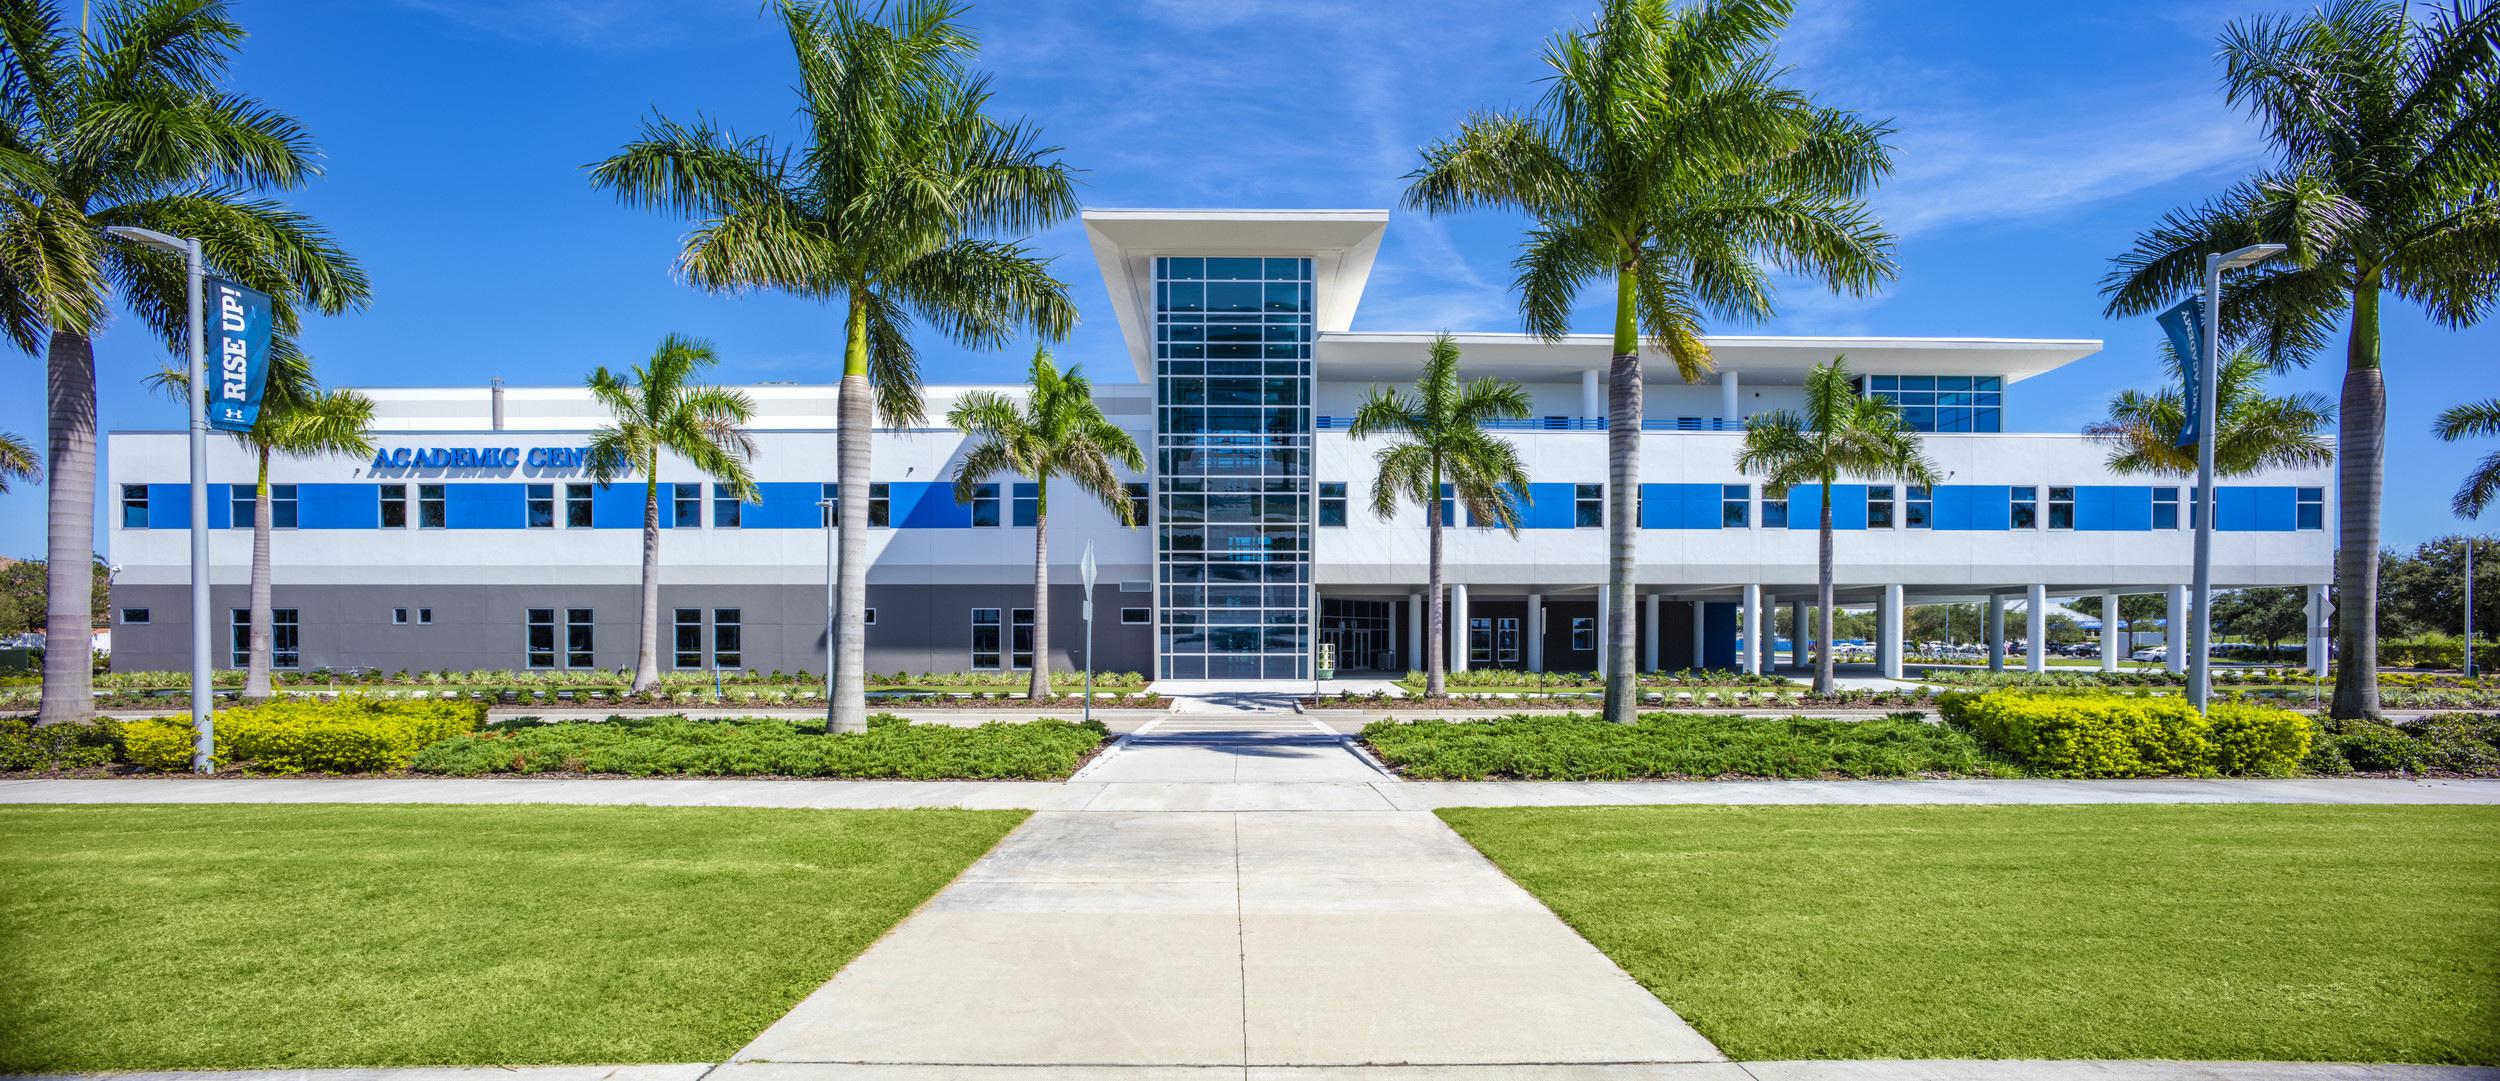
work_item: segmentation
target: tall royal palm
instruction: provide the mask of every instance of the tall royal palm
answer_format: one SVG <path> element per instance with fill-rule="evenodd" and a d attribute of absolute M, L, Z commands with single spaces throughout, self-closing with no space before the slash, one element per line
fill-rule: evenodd
<path fill-rule="evenodd" d="M 837 481 L 853 497 L 840 500 L 835 682 L 828 731 L 865 730 L 864 626 L 871 407 L 890 424 L 915 423 L 924 413 L 910 331 L 915 316 L 964 345 L 994 348 L 1022 329 L 1057 339 L 1075 323 L 1075 305 L 1043 261 L 1013 239 L 1062 219 L 1076 209 L 1070 172 L 1027 126 L 987 118 L 988 82 L 966 68 L 976 44 L 951 0 L 910 0 L 869 10 L 856 0 L 813 4 L 782 0 L 777 9 L 795 54 L 804 143 L 789 149 L 713 127 L 654 118 L 639 138 L 591 169 L 593 182 L 633 204 L 655 206 L 699 220 L 677 262 L 695 285 L 724 292 L 766 287 L 843 303 L 845 342 L 838 404 Z"/>
<path fill-rule="evenodd" d="M 14 433 L 0 432 L 0 493 L 6 493 L 11 480 L 19 480 L 39 483 L 41 479 L 40 460 L 30 444 L 22 437 Z"/>
<path fill-rule="evenodd" d="M 0 325 L 17 348 L 47 354 L 48 446 L 47 635 L 54 642 L 85 642 L 92 629 L 96 403 L 92 336 L 103 325 L 112 292 L 169 346 L 179 351 L 187 336 L 185 276 L 178 257 L 105 235 L 109 226 L 138 226 L 199 239 L 212 270 L 271 295 L 277 330 L 292 333 L 301 306 L 332 314 L 363 303 L 369 288 L 361 270 L 310 219 L 251 193 L 297 187 L 318 172 L 316 150 L 295 120 L 220 85 L 245 34 L 220 0 L 103 0 L 82 39 L 45 0 L 0 0 L 0 249 Z M 47 651 L 38 717 L 47 723 L 92 713 L 90 660 L 82 649 Z"/>
<path fill-rule="evenodd" d="M 965 394 L 949 411 L 946 422 L 974 439 L 955 472 L 955 496 L 959 502 L 972 503 L 978 484 L 1000 473 L 1032 479 L 1036 486 L 1032 658 L 1028 695 L 1036 700 L 1050 697 L 1048 522 L 1051 480 L 1063 477 L 1110 508 L 1125 526 L 1136 526 L 1135 510 L 1116 468 L 1137 472 L 1145 468 L 1142 452 L 1130 435 L 1103 415 L 1078 364 L 1059 370 L 1047 349 L 1036 349 L 1023 403 L 994 392 L 978 391 Z"/>
<path fill-rule="evenodd" d="M 2268 469 L 2320 467 L 2333 462 L 2334 450 L 2323 430 L 2333 422 L 2334 406 L 2322 395 L 2306 393 L 2272 395 L 2265 392 L 2269 366 L 2254 349 L 2241 349 L 2226 357 L 2218 370 L 2216 473 L 2226 476 L 2242 476 Z M 2196 447 L 2178 445 L 2186 423 L 2182 373 L 2175 354 L 2165 357 L 2170 383 L 2155 393 L 2126 389 L 2111 398 L 2106 418 L 2087 425 L 2084 434 L 2109 447 L 2108 465 L 2115 473 L 2195 476 L 2198 466 Z"/>
<path fill-rule="evenodd" d="M 1460 349 L 1446 332 L 1435 338 L 1412 392 L 1377 386 L 1358 409 L 1348 429 L 1352 438 L 1386 437 L 1392 441 L 1377 451 L 1371 501 L 1373 513 L 1384 521 L 1394 516 L 1402 500 L 1423 510 L 1429 532 L 1426 641 L 1417 645 L 1425 655 L 1426 695 L 1435 698 L 1445 694 L 1444 531 L 1448 501 L 1464 508 L 1471 521 L 1496 525 L 1515 533 L 1518 525 L 1517 502 L 1527 491 L 1527 480 L 1513 445 L 1484 431 L 1488 421 L 1525 419 L 1531 411 L 1530 397 L 1518 383 L 1489 377 L 1462 380 L 1459 371 Z"/>
<path fill-rule="evenodd" d="M 1828 644 L 1834 641 L 1834 534 L 1831 495 L 1834 484 L 1843 477 L 1927 486 L 1936 484 L 1934 467 L 1925 456 L 1921 441 L 1888 398 L 1858 395 L 1842 357 L 1812 370 L 1806 379 L 1803 411 L 1779 410 L 1749 418 L 1736 466 L 1741 473 L 1763 476 L 1765 498 L 1784 498 L 1796 486 L 1814 484 L 1819 498 L 1817 603 L 1820 616 L 1816 640 L 1826 645 L 1817 649 L 1813 688 L 1818 693 L 1830 693 L 1834 683 L 1834 656 Z"/>
<path fill-rule="evenodd" d="M 665 336 L 648 361 L 621 375 L 601 365 L 586 380 L 593 399 L 609 412 L 609 422 L 590 437 L 585 465 L 590 478 L 602 487 L 640 474 L 644 483 L 640 621 L 634 692 L 648 691 L 658 684 L 660 498 L 658 473 L 663 452 L 675 454 L 746 501 L 757 493 L 747 464 L 756 450 L 744 426 L 753 415 L 753 403 L 740 391 L 690 383 L 694 374 L 718 362 L 710 343 L 673 334 Z"/>
<path fill-rule="evenodd" d="M 1807 276 L 1838 292 L 1863 294 L 1893 276 L 1892 240 L 1860 201 L 1890 166 L 1886 128 L 1823 106 L 1785 85 L 1771 49 L 1791 10 L 1790 0 L 1702 0 L 1673 8 L 1664 0 L 1606 0 L 1593 26 L 1557 37 L 1544 56 L 1553 73 L 1539 107 L 1531 114 L 1474 116 L 1454 137 L 1426 148 L 1406 203 L 1436 214 L 1478 207 L 1517 209 L 1536 221 L 1515 266 L 1528 331 L 1553 341 L 1566 335 L 1580 290 L 1611 278 L 1614 296 L 1609 412 L 1607 717 L 1628 721 L 1636 706 L 1634 580 L 1644 341 L 1670 358 L 1685 381 L 1696 379 L 1712 365 L 1700 328 L 1705 317 L 1753 321 L 1773 314 L 1771 270 Z"/>
<path fill-rule="evenodd" d="M 2289 244 L 2289 258 L 2238 273 L 2223 297 L 2222 330 L 2261 347 L 2272 364 L 2305 363 L 2348 317 L 2338 436 L 2337 676 L 2331 714 L 2344 719 L 2378 714 L 2376 608 L 2386 400 L 2380 353 L 2380 309 L 2385 295 L 2412 302 L 2442 324 L 2458 328 L 2481 321 L 2500 292 L 2500 110 L 2494 100 L 2495 43 L 2500 41 L 2500 4 L 2479 0 L 2416 7 L 2405 0 L 2337 0 L 2297 17 L 2263 16 L 2230 25 L 2220 43 L 2228 101 L 2256 115 L 2278 159 L 2270 168 L 2202 205 L 2174 212 L 2140 235 L 2103 281 L 2110 315 L 2145 314 L 2203 286 L 2205 256 L 2264 241 Z"/>
<path fill-rule="evenodd" d="M 2451 407 L 2442 412 L 2435 421 L 2434 432 L 2441 440 L 2452 442 L 2471 437 L 2500 437 L 2500 397 Z M 2500 451 L 2494 451 L 2480 461 L 2461 484 L 2452 501 L 2452 511 L 2461 518 L 2477 518 L 2500 494 Z"/>

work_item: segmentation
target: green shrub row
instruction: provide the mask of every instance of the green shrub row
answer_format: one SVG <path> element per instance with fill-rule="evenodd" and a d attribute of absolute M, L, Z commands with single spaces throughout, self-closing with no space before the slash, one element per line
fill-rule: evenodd
<path fill-rule="evenodd" d="M 989 723 L 974 727 L 911 723 L 890 715 L 877 715 L 866 732 L 825 736 L 822 723 L 756 719 L 694 721 L 680 716 L 551 723 L 499 722 L 487 729 L 442 740 L 418 753 L 412 766 L 417 772 L 461 776 L 549 773 L 821 777 L 842 778 L 1050 780 L 1064 778 L 1109 736 L 1102 723 L 1049 720 Z"/>
<path fill-rule="evenodd" d="M 1526 689 L 1604 685 L 1604 676 L 1595 672 L 1534 672 L 1510 669 L 1483 668 L 1444 673 L 1445 687 L 1452 689 Z M 1755 687 L 1794 686 L 1794 681 L 1774 675 L 1746 673 L 1734 670 L 1689 669 L 1640 672 L 1635 678 L 1638 685 L 1646 687 Z M 1409 670 L 1400 682 L 1418 690 L 1426 684 L 1427 674 L 1420 670 Z"/>
<path fill-rule="evenodd" d="M 626 688 L 632 683 L 631 672 L 604 670 L 401 670 L 391 673 L 315 669 L 272 673 L 275 684 L 287 687 L 353 686 L 409 686 L 483 688 Z M 1027 684 L 1030 674 L 1021 671 L 927 672 L 867 673 L 869 686 L 972 687 L 1021 688 Z M 108 691 L 188 688 L 191 674 L 180 671 L 103 672 L 94 677 L 95 688 Z M 803 670 L 787 674 L 778 669 L 770 671 L 720 672 L 717 682 L 729 686 L 821 686 L 822 677 Z M 674 672 L 661 675 L 660 686 L 669 691 L 711 690 L 716 681 L 710 672 Z M 1095 672 L 1097 687 L 1136 688 L 1145 686 L 1149 679 L 1139 672 Z M 244 672 L 220 669 L 212 674 L 212 686 L 222 688 L 242 687 Z M 1082 671 L 1055 671 L 1054 683 L 1083 682 Z"/>
<path fill-rule="evenodd" d="M 2320 730 L 2304 764 L 2311 772 L 2334 775 L 2356 772 L 2430 773 L 2434 772 L 2487 776 L 2500 775 L 2500 714 L 2451 713 L 2434 715 L 2399 725 L 2377 720 L 2320 720 Z"/>
<path fill-rule="evenodd" d="M 264 774 L 376 772 L 403 769 L 429 744 L 476 728 L 485 718 L 484 702 L 452 699 L 402 700 L 349 695 L 330 701 L 287 699 L 254 706 L 218 710 L 214 715 L 214 756 L 217 766 Z M 188 718 L 151 718 L 122 725 L 126 760 L 145 769 L 169 772 L 189 769 L 194 731 Z"/>
<path fill-rule="evenodd" d="M 120 726 L 112 721 L 78 722 L 39 726 L 26 719 L 0 719 L 0 771 L 62 771 L 97 768 L 112 764 L 120 755 Z"/>
<path fill-rule="evenodd" d="M 1652 712 L 1629 724 L 1613 724 L 1587 714 L 1509 717 L 1468 721 L 1382 721 L 1365 726 L 1361 736 L 1382 762 L 1416 779 L 1448 780 L 1498 779 L 1600 781 L 1664 778 L 1766 777 L 1771 778 L 1964 776 L 2021 775 L 2010 763 L 1987 752 L 1969 733 L 1926 723 L 1917 712 L 1857 721 L 1797 717 L 1771 718 Z"/>
<path fill-rule="evenodd" d="M 1938 697 L 1938 707 L 1949 723 L 1970 729 L 1989 745 L 2041 776 L 2099 778 L 2158 776 L 2285 776 L 2297 771 L 2309 750 L 2313 729 L 2307 717 L 2284 709 L 2239 702 L 2216 702 L 2202 715 L 2181 698 L 2128 696 L 2112 694 L 1997 691 L 1981 694 L 1951 693 Z"/>

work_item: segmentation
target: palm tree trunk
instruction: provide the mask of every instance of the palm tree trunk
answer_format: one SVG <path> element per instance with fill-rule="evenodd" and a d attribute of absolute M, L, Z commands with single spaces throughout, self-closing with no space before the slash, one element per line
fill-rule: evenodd
<path fill-rule="evenodd" d="M 2337 671 L 2330 713 L 2340 720 L 2380 715 L 2376 652 L 2381 493 L 2384 478 L 2385 390 L 2380 360 L 2379 287 L 2374 271 L 2357 281 L 2348 344 L 2347 371 L 2342 384 L 2338 432 Z"/>
<path fill-rule="evenodd" d="M 39 724 L 83 720 L 93 715 L 92 666 L 96 435 L 94 359 L 90 339 L 83 334 L 54 330 L 47 348 L 48 482 L 46 645 L 38 714 Z"/>
<path fill-rule="evenodd" d="M 268 476 L 270 453 L 268 447 L 257 447 L 258 467 L 255 495 L 249 589 L 250 626 L 248 631 L 247 674 L 242 696 L 245 701 L 264 701 L 272 696 L 273 606 L 270 553 L 272 522 L 272 500 Z"/>
<path fill-rule="evenodd" d="M 1048 640 L 1049 608 L 1047 477 L 1037 478 L 1037 498 L 1035 534 L 1033 620 L 1031 635 L 1032 656 L 1027 697 L 1037 701 L 1051 697 L 1049 644 Z M 1012 638 L 1008 644 L 1012 655 Z M 1012 621 L 1008 631 L 1012 637 Z"/>
<path fill-rule="evenodd" d="M 863 296 L 854 288 L 848 323 L 844 374 L 839 387 L 837 407 L 837 479 L 839 486 L 836 645 L 833 700 L 829 703 L 828 733 L 865 732 L 867 725 L 864 670 L 864 648 L 867 557 L 866 551 L 872 423 L 872 390 L 867 374 L 866 314 Z"/>
<path fill-rule="evenodd" d="M 1835 681 L 1833 645 L 1835 638 L 1834 585 L 1834 532 L 1830 490 L 1832 478 L 1827 477 L 1819 487 L 1820 505 L 1818 548 L 1818 622 L 1813 689 L 1816 694 L 1828 695 L 1833 691 Z"/>
<path fill-rule="evenodd" d="M 1636 318 L 1636 267 L 1628 262 L 1617 267 L 1617 300 L 1614 352 L 1610 365 L 1608 434 L 1609 486 L 1606 521 L 1609 541 L 1608 590 L 1606 600 L 1606 670 L 1604 715 L 1609 722 L 1629 723 L 1637 719 L 1633 590 L 1638 522 L 1636 508 L 1643 391 Z"/>
<path fill-rule="evenodd" d="M 659 621 L 659 586 L 658 573 L 659 519 L 657 469 L 657 455 L 655 450 L 646 483 L 646 503 L 643 523 L 639 637 L 635 677 L 631 689 L 637 694 L 656 688 L 659 680 L 657 657 Z"/>
<path fill-rule="evenodd" d="M 1428 530 L 1427 642 L 1423 644 L 1426 678 L 1426 698 L 1440 698 L 1446 693 L 1445 596 L 1443 557 L 1444 543 L 1440 488 L 1440 470 L 1437 460 L 1433 472 L 1432 500 L 1427 510 Z"/>

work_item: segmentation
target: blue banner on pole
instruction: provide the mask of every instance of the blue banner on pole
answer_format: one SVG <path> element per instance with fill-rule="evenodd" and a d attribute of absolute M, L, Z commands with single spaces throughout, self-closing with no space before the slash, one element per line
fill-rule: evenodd
<path fill-rule="evenodd" d="M 203 282 L 209 332 L 207 336 L 208 420 L 213 429 L 245 433 L 255 426 L 268 373 L 271 338 L 271 299 L 265 294 L 225 279 L 210 277 Z"/>
<path fill-rule="evenodd" d="M 2185 416 L 2175 447 L 2184 449 L 2196 446 L 2201 438 L 2201 388 L 2199 384 L 2200 359 L 2203 349 L 2202 296 L 2191 296 L 2157 315 L 2157 320 L 2169 337 L 2183 376 Z"/>

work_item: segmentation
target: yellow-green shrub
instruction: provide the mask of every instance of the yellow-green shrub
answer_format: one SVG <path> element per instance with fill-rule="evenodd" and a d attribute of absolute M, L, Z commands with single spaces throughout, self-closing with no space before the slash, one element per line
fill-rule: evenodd
<path fill-rule="evenodd" d="M 220 710 L 215 715 L 215 759 L 220 768 L 239 764 L 251 772 L 277 774 L 308 772 L 371 772 L 406 768 L 420 749 L 441 739 L 473 730 L 484 720 L 485 703 L 466 700 L 401 700 L 345 696 L 335 700 L 291 699 L 261 705 Z M 125 754 L 132 763 L 151 770 L 177 771 L 189 768 L 193 732 L 187 718 L 153 718 L 124 725 Z"/>
<path fill-rule="evenodd" d="M 2209 727 L 2207 739 L 2212 749 L 2213 765 L 2218 772 L 2229 775 L 2284 776 L 2293 774 L 2308 753 L 2313 737 L 2313 725 L 2308 717 L 2292 711 L 2242 702 L 2217 702 L 2210 704 L 2206 717 Z"/>
<path fill-rule="evenodd" d="M 2090 778 L 2232 774 L 2282 775 L 2293 771 L 2306 752 L 2310 738 L 2309 719 L 2290 711 L 2243 703 L 2217 703 L 2208 714 L 2200 715 L 2182 698 L 2096 694 L 2033 694 L 2015 690 L 1980 694 L 1947 694 L 1938 700 L 1947 721 L 1965 726 L 2039 775 Z"/>

